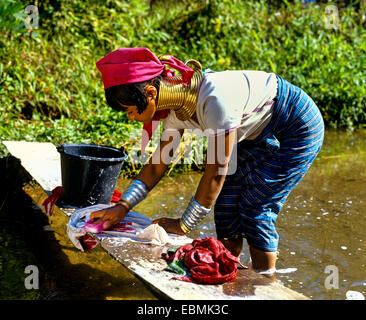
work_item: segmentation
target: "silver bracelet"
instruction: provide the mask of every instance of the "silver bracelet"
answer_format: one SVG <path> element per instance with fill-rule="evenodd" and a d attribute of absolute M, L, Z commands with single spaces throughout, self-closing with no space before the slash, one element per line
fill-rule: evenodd
<path fill-rule="evenodd" d="M 186 209 L 181 218 L 181 227 L 184 232 L 187 233 L 195 228 L 207 215 L 211 210 L 210 208 L 206 208 L 201 205 L 196 201 L 194 196 L 193 196 L 190 201 L 187 208 Z"/>
<path fill-rule="evenodd" d="M 121 197 L 121 201 L 127 203 L 130 208 L 131 209 L 143 200 L 145 199 L 149 191 L 145 184 L 141 181 L 139 180 L 133 180 L 124 192 Z"/>

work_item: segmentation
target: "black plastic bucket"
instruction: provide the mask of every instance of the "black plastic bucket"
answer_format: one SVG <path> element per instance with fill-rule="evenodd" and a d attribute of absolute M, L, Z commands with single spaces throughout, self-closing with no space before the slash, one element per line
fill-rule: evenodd
<path fill-rule="evenodd" d="M 105 146 L 89 144 L 63 144 L 56 147 L 60 154 L 61 164 L 61 172 L 63 193 L 61 200 L 66 204 L 78 207 L 84 207 L 100 203 L 105 204 L 109 204 L 121 170 L 123 163 L 127 157 L 127 155 L 123 147 L 119 149 Z"/>

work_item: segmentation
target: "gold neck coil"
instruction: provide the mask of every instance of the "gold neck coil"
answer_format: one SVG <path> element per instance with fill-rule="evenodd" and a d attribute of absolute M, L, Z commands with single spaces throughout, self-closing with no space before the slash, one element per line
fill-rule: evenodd
<path fill-rule="evenodd" d="M 174 110 L 178 119 L 184 121 L 192 117 L 196 110 L 196 101 L 199 87 L 204 77 L 201 64 L 195 60 L 190 60 L 185 63 L 188 64 L 192 64 L 194 72 L 190 85 L 186 86 L 183 85 L 183 81 L 181 76 L 171 77 L 167 77 L 160 81 L 158 100 L 156 108 L 157 111 L 165 109 L 169 109 Z"/>

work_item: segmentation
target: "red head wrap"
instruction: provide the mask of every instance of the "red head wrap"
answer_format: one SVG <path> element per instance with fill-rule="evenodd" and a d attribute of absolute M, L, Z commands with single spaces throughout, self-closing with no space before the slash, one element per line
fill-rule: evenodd
<path fill-rule="evenodd" d="M 166 68 L 166 64 L 181 73 L 184 85 L 189 85 L 194 72 L 192 69 L 182 62 L 171 55 L 164 55 L 159 58 L 147 48 L 120 48 L 108 54 L 95 63 L 101 73 L 104 86 L 104 89 L 123 84 L 135 83 L 150 80 L 161 74 L 164 76 L 174 76 L 174 71 Z M 146 136 L 143 132 L 142 139 L 142 153 L 156 128 L 153 128 L 152 123 L 148 124 L 144 124 L 144 128 L 148 134 L 148 141 Z M 166 117 L 170 110 L 163 110 L 155 113 L 153 120 L 158 120 Z"/>

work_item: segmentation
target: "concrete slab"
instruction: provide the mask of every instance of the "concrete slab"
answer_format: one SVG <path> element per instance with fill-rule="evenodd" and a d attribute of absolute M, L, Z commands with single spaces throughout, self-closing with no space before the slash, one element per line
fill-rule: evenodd
<path fill-rule="evenodd" d="M 170 299 L 183 300 L 227 300 L 231 299 L 240 300 L 308 300 L 309 298 L 249 269 L 238 269 L 238 276 L 236 281 L 220 285 L 199 285 L 171 279 L 175 274 L 165 270 L 166 262 L 161 258 L 161 254 L 167 251 L 168 246 L 155 246 L 147 244 L 129 241 L 128 239 L 116 237 L 109 235 L 104 236 L 92 235 L 99 240 L 101 245 L 106 251 L 110 255 L 126 267 L 131 272 L 144 281 L 154 290 Z M 2 141 L 12 155 L 20 160 L 22 165 L 42 187 L 48 193 L 54 188 L 61 185 L 61 177 L 60 158 L 55 146 L 50 143 L 27 142 L 21 141 Z M 61 208 L 65 215 L 70 216 L 76 208 Z"/>
<path fill-rule="evenodd" d="M 12 155 L 20 160 L 22 165 L 41 186 L 45 191 L 49 193 L 56 187 L 61 185 L 61 177 L 60 156 L 55 147 L 52 143 L 29 142 L 21 141 L 1 141 Z"/>

